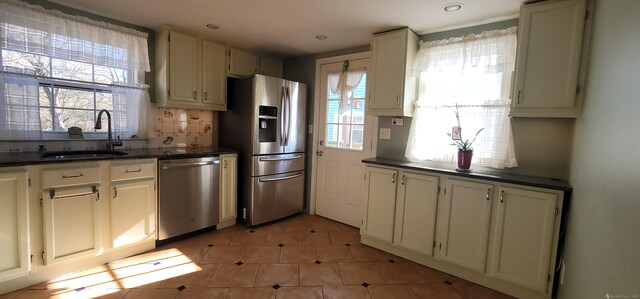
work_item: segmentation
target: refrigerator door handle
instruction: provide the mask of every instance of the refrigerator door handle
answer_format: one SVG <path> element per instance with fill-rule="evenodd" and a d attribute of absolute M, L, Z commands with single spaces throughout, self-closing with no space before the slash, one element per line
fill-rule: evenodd
<path fill-rule="evenodd" d="M 280 120 L 280 126 L 279 130 L 280 136 L 280 145 L 283 146 L 286 144 L 285 141 L 284 129 L 285 127 L 284 120 L 285 122 L 285 107 L 286 97 L 285 86 L 282 86 L 281 91 L 282 92 L 281 97 L 281 106 L 280 104 L 281 109 L 279 118 Z"/>
<path fill-rule="evenodd" d="M 287 95 L 287 124 L 285 144 L 288 145 L 289 143 L 290 132 L 291 120 L 291 97 L 290 90 L 289 86 L 286 87 Z"/>
<path fill-rule="evenodd" d="M 303 174 L 303 172 L 299 172 L 299 173 L 289 176 L 276 178 L 261 178 L 260 177 L 259 182 L 269 182 L 285 180 L 291 179 L 302 176 Z"/>

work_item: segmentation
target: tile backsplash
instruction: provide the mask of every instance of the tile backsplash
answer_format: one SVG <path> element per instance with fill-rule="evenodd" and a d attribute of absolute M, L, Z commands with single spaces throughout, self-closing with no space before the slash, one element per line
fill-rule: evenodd
<path fill-rule="evenodd" d="M 154 108 L 148 109 L 148 139 L 123 140 L 123 149 L 136 148 L 161 148 L 184 147 L 197 147 L 212 146 L 214 129 L 213 111 L 169 108 Z M 104 139 L 82 139 L 78 140 L 44 140 L 22 141 L 0 141 L 0 152 L 33 151 L 37 151 L 39 144 L 44 144 L 48 150 L 71 150 L 102 149 L 105 143 Z"/>
<path fill-rule="evenodd" d="M 150 136 L 148 143 L 148 147 L 153 148 L 176 147 L 188 147 L 211 146 L 213 139 L 213 112 L 204 110 L 188 110 L 169 108 L 156 108 L 152 114 Z"/>

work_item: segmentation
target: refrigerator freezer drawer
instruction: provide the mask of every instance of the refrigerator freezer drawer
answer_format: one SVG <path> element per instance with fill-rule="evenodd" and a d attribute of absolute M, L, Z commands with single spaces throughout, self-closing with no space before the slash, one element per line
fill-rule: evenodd
<path fill-rule="evenodd" d="M 289 216 L 299 212 L 303 210 L 304 182 L 304 171 L 268 176 L 256 177 L 252 178 L 251 208 L 248 221 L 251 226 L 256 225 Z"/>
<path fill-rule="evenodd" d="M 296 154 L 285 154 L 261 156 L 254 156 L 252 165 L 251 176 L 260 176 L 291 172 L 300 171 L 304 170 L 305 166 L 304 153 L 298 153 Z"/>

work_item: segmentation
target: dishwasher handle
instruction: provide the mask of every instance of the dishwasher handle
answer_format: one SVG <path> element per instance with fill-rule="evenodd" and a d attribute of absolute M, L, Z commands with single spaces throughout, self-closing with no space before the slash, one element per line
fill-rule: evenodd
<path fill-rule="evenodd" d="M 178 163 L 164 164 L 162 167 L 163 170 L 174 168 L 196 167 L 199 167 L 211 165 L 218 165 L 220 164 L 220 160 L 215 160 L 211 161 L 204 162 L 190 163 Z"/>

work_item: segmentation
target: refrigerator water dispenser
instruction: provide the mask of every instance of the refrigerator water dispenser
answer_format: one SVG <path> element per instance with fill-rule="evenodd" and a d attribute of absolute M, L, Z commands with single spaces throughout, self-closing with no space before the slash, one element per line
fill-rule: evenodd
<path fill-rule="evenodd" d="M 267 106 L 259 106 L 258 136 L 258 142 L 276 142 L 277 130 L 277 107 Z"/>

